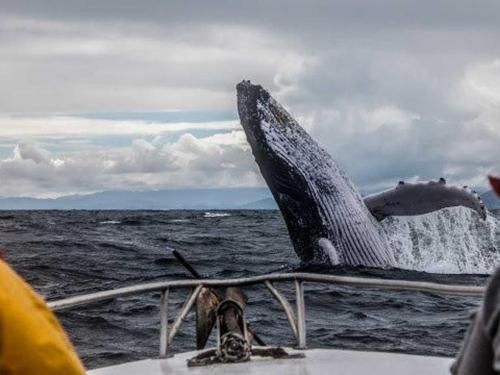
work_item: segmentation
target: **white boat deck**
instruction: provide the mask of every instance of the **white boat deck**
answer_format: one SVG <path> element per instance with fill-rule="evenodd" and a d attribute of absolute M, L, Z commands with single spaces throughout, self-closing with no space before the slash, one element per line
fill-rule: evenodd
<path fill-rule="evenodd" d="M 235 374 L 240 375 L 245 374 L 274 375 L 278 374 L 297 375 L 322 375 L 326 374 L 348 375 L 385 375 L 398 374 L 419 375 L 424 374 L 428 375 L 449 374 L 449 369 L 452 362 L 451 358 L 412 355 L 380 352 L 369 352 L 325 349 L 302 350 L 306 358 L 288 359 L 252 358 L 250 362 L 231 364 L 220 364 L 201 367 L 187 367 L 186 360 L 195 356 L 198 352 L 190 352 L 179 354 L 167 359 L 151 359 L 139 361 L 88 371 L 88 375 L 178 375 L 182 374 L 197 375 L 222 374 Z M 291 349 L 285 349 L 290 353 L 297 352 Z"/>

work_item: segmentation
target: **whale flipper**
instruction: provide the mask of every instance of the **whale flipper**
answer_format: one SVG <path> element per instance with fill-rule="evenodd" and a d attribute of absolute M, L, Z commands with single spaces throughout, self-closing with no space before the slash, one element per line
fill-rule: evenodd
<path fill-rule="evenodd" d="M 254 157 L 280 209 L 288 229 L 292 243 L 297 254 L 305 263 L 315 261 L 379 267 L 392 267 L 394 261 L 390 246 L 380 231 L 379 225 L 369 212 L 360 195 L 346 175 L 327 152 L 319 146 L 277 101 L 272 98 L 268 92 L 258 85 L 253 85 L 248 81 L 242 81 L 237 87 L 239 116 Z"/>
<path fill-rule="evenodd" d="M 429 213 L 443 208 L 461 206 L 470 208 L 474 210 L 485 220 L 487 216 L 487 209 L 478 194 L 472 190 L 466 187 L 462 188 L 447 185 L 445 180 L 442 178 L 438 181 L 432 181 L 424 183 L 405 183 L 400 181 L 396 187 L 392 189 L 365 197 L 364 202 L 374 217 L 379 221 L 389 216 L 408 216 L 419 215 Z"/>

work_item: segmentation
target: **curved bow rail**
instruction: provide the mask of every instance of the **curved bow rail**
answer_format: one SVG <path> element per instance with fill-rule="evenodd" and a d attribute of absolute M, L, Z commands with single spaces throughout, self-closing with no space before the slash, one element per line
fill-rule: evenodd
<path fill-rule="evenodd" d="M 160 357 L 166 357 L 171 344 L 183 321 L 195 303 L 198 296 L 204 287 L 213 287 L 246 286 L 258 284 L 264 284 L 276 300 L 281 304 L 287 317 L 291 329 L 296 339 L 297 349 L 306 349 L 306 329 L 304 291 L 304 283 L 319 283 L 366 288 L 401 290 L 465 296 L 480 297 L 484 294 L 484 287 L 480 286 L 453 285 L 428 282 L 358 277 L 304 273 L 274 273 L 252 277 L 229 279 L 191 279 L 145 283 L 127 287 L 87 294 L 49 302 L 49 307 L 55 311 L 61 311 L 98 302 L 117 298 L 154 292 L 161 292 L 160 303 Z M 171 326 L 168 325 L 168 302 L 169 290 L 189 287 L 191 291 L 184 304 Z M 295 286 L 295 311 L 290 303 L 273 284 L 278 282 L 293 282 Z"/>

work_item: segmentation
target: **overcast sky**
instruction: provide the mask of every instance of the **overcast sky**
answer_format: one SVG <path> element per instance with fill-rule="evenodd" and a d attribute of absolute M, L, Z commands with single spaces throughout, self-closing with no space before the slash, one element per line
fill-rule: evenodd
<path fill-rule="evenodd" d="M 397 181 L 445 177 L 452 183 L 486 187 L 485 173 L 500 171 L 500 1 L 460 1 L 456 0 L 425 2 L 396 0 L 346 1 L 168 1 L 104 0 L 0 1 L 0 196 L 54 196 L 114 189 L 137 190 L 200 187 L 259 186 L 263 184 L 236 116 L 235 84 L 245 78 L 264 85 L 336 159 L 365 193 L 394 186 Z"/>

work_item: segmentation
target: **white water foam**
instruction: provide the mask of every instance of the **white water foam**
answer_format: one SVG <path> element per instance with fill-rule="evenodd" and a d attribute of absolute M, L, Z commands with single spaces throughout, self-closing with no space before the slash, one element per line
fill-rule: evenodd
<path fill-rule="evenodd" d="M 101 221 L 98 223 L 102 224 L 107 225 L 112 225 L 121 224 L 121 221 L 117 220 L 106 220 L 105 221 Z"/>
<path fill-rule="evenodd" d="M 397 268 L 436 273 L 459 274 L 463 273 L 474 274 L 488 274 L 493 272 L 496 267 L 500 265 L 499 236 L 500 227 L 499 220 L 490 215 L 485 222 L 476 213 L 469 209 L 461 207 L 449 208 L 424 215 L 407 217 L 389 217 L 381 222 L 382 229 L 384 230 L 393 249 Z"/>
<path fill-rule="evenodd" d="M 222 212 L 205 212 L 204 215 L 205 218 L 215 218 L 228 217 L 232 215 L 230 213 Z"/>

